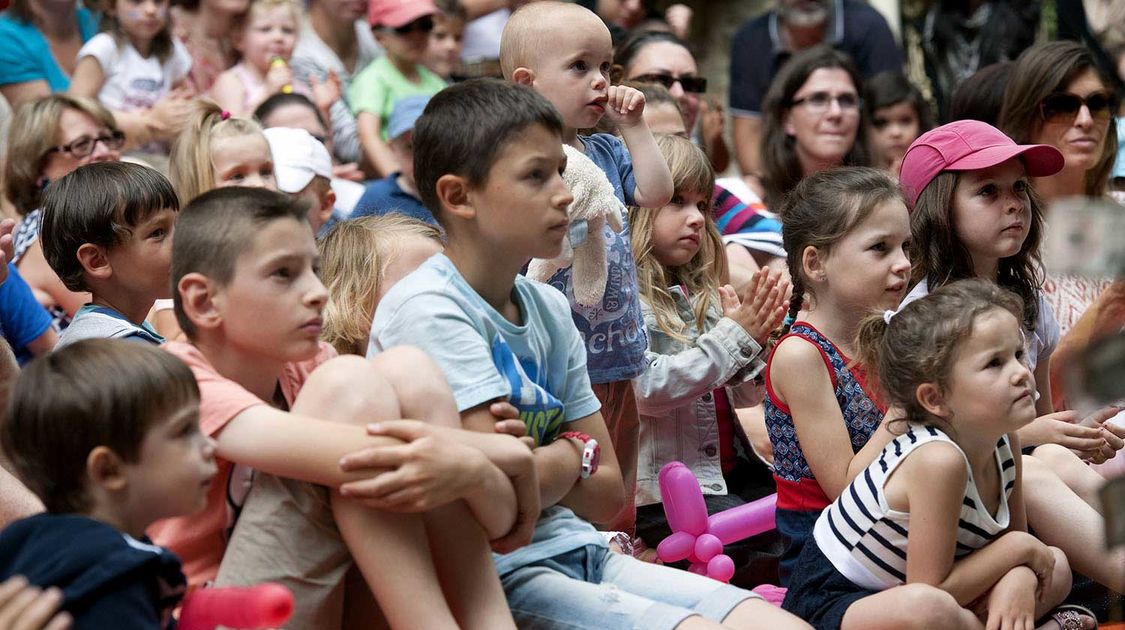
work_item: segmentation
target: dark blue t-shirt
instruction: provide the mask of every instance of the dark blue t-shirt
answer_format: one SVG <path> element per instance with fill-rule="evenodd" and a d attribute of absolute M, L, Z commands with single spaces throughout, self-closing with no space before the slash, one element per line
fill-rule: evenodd
<path fill-rule="evenodd" d="M 396 172 L 384 178 L 373 182 L 368 185 L 364 193 L 358 201 L 350 218 L 356 218 L 364 216 L 379 216 L 395 212 L 421 220 L 432 225 L 438 225 L 432 214 L 423 204 L 420 199 L 409 194 L 400 187 L 397 182 L 400 173 Z"/>
<path fill-rule="evenodd" d="M 0 331 L 11 347 L 19 364 L 23 365 L 32 359 L 33 355 L 26 346 L 48 331 L 52 323 L 52 317 L 35 298 L 33 292 L 22 278 L 13 264 L 8 264 L 8 279 L 0 287 Z"/>
<path fill-rule="evenodd" d="M 737 116 L 759 116 L 762 111 L 762 102 L 771 82 L 783 64 L 792 56 L 784 47 L 780 38 L 780 25 L 776 11 L 771 11 L 741 26 L 732 39 L 730 62 L 730 87 L 729 100 L 731 112 Z M 852 57 L 865 79 L 886 70 L 902 71 L 903 66 L 902 56 L 886 21 L 880 13 L 866 3 L 855 0 L 835 0 L 832 19 L 826 27 L 825 42 Z"/>

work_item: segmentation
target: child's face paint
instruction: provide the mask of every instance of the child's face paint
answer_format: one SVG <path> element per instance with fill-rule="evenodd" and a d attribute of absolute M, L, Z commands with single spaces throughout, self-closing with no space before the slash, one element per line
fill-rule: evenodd
<path fill-rule="evenodd" d="M 169 0 L 118 0 L 115 7 L 119 24 L 134 46 L 144 55 L 148 54 L 151 43 L 154 38 L 168 27 L 168 20 Z"/>

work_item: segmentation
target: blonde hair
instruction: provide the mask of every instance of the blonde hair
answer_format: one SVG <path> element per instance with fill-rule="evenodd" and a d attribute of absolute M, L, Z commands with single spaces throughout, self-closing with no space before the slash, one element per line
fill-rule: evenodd
<path fill-rule="evenodd" d="M 276 8 L 284 7 L 289 9 L 294 21 L 298 34 L 302 24 L 303 6 L 294 0 L 251 0 L 245 12 L 233 18 L 232 25 L 232 34 L 241 35 L 252 19 L 266 11 Z"/>
<path fill-rule="evenodd" d="M 61 128 L 59 124 L 63 112 L 68 109 L 86 114 L 97 123 L 111 130 L 117 130 L 113 115 L 95 99 L 63 93 L 55 93 L 37 100 L 25 103 L 16 112 L 11 121 L 6 160 L 4 167 L 4 193 L 21 215 L 25 215 L 40 207 L 43 193 L 41 178 L 48 151 L 57 145 Z"/>
<path fill-rule="evenodd" d="M 657 137 L 657 144 L 670 169 L 676 195 L 686 191 L 699 193 L 706 198 L 704 234 L 699 251 L 687 264 L 674 268 L 666 268 L 657 260 L 653 245 L 653 233 L 654 221 L 662 209 L 630 207 L 631 242 L 634 253 L 640 297 L 650 305 L 660 329 L 674 339 L 687 340 L 688 325 L 678 314 L 674 300 L 667 288 L 673 284 L 681 285 L 694 302 L 695 322 L 702 325 L 713 302 L 717 300 L 720 278 L 725 274 L 726 262 L 722 240 L 711 213 L 715 174 L 706 155 L 689 140 L 675 136 L 663 135 Z"/>
<path fill-rule="evenodd" d="M 212 143 L 217 139 L 256 134 L 269 147 L 259 124 L 251 119 L 232 117 L 211 100 L 200 99 L 194 103 L 195 110 L 182 131 L 172 144 L 169 169 L 170 178 L 183 206 L 202 193 L 215 188 Z"/>
<path fill-rule="evenodd" d="M 524 5 L 513 12 L 503 28 L 499 53 L 501 68 L 504 78 L 510 80 L 515 70 L 521 66 L 537 71 L 539 60 L 543 58 L 541 52 L 545 38 L 550 34 L 558 35 L 567 33 L 569 29 L 575 28 L 579 20 L 592 20 L 605 31 L 609 42 L 609 31 L 595 13 L 577 4 L 555 0 L 542 0 Z"/>
<path fill-rule="evenodd" d="M 370 332 L 371 322 L 387 265 L 399 254 L 399 243 L 405 238 L 413 236 L 431 239 L 438 244 L 442 243 L 441 232 L 434 226 L 400 214 L 392 213 L 384 216 L 367 216 L 338 223 L 319 241 L 318 247 L 321 258 L 321 278 L 328 290 L 329 297 L 323 313 L 324 325 L 321 337 L 341 354 L 364 354 Z"/>

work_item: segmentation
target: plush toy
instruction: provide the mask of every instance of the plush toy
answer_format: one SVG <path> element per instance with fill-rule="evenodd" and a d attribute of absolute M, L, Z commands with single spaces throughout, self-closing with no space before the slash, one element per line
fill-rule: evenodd
<path fill-rule="evenodd" d="M 532 259 L 526 277 L 545 282 L 560 269 L 572 266 L 572 283 L 574 299 L 580 305 L 591 307 L 599 305 L 604 294 L 608 275 L 604 228 L 607 224 L 617 233 L 623 229 L 622 215 L 625 209 L 603 171 L 581 152 L 564 144 L 568 162 L 563 178 L 575 198 L 568 209 L 570 226 L 559 256 L 553 259 Z"/>

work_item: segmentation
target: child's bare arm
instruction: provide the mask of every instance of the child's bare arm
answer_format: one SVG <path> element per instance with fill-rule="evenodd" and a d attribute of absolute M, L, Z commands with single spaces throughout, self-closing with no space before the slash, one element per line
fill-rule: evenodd
<path fill-rule="evenodd" d="M 100 62 L 91 54 L 78 59 L 70 85 L 67 91 L 72 94 L 96 99 L 105 81 L 105 74 Z"/>
<path fill-rule="evenodd" d="M 633 195 L 636 206 L 658 208 L 668 204 L 674 192 L 670 170 L 656 144 L 654 136 L 643 119 L 645 98 L 638 90 L 625 86 L 609 86 L 608 91 L 608 101 L 606 105 L 606 117 L 618 126 L 622 138 L 631 156 L 636 187 Z"/>
<path fill-rule="evenodd" d="M 216 79 L 210 91 L 210 95 L 223 110 L 231 112 L 234 116 L 243 116 L 248 114 L 243 108 L 246 92 L 245 86 L 232 70 L 227 70 L 220 74 Z"/>
<path fill-rule="evenodd" d="M 371 112 L 361 111 L 356 116 L 358 134 L 364 154 L 375 168 L 379 177 L 384 177 L 400 169 L 398 163 L 388 144 L 382 139 L 381 130 L 381 124 L 379 116 Z"/>
<path fill-rule="evenodd" d="M 904 461 L 887 482 L 888 502 L 893 503 L 894 483 L 905 490 L 910 516 L 906 583 L 924 583 L 939 587 L 949 593 L 963 606 L 982 596 L 1013 568 L 1026 564 L 1042 580 L 1050 580 L 1055 557 L 1044 544 L 1024 532 L 1009 531 L 986 546 L 955 562 L 956 536 L 968 473 L 963 455 L 950 445 L 936 443 L 921 446 Z"/>

